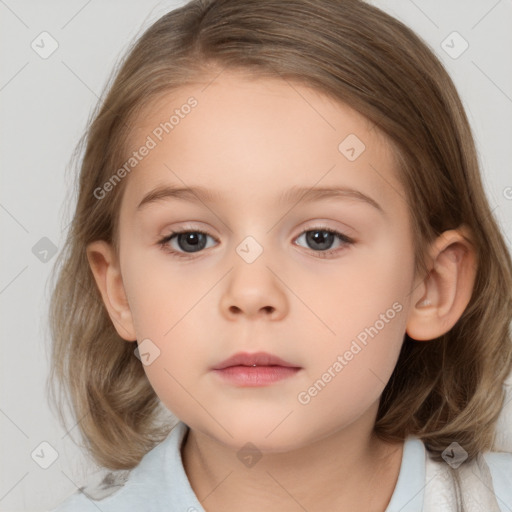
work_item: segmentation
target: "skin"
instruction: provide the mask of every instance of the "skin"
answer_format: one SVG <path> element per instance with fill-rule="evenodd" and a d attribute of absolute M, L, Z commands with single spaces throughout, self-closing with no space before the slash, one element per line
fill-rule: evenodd
<path fill-rule="evenodd" d="M 107 310 L 120 336 L 128 341 L 150 339 L 161 355 L 144 368 L 156 393 L 167 407 L 191 428 L 182 450 L 183 463 L 193 489 L 207 511 L 280 511 L 353 510 L 384 511 L 396 485 L 402 454 L 402 444 L 385 444 L 372 434 L 380 396 L 396 364 L 405 332 L 417 340 L 430 340 L 450 330 L 469 303 L 475 276 L 475 257 L 465 229 L 446 231 L 431 245 L 427 258 L 431 272 L 426 276 L 415 276 L 411 221 L 388 142 L 368 121 L 349 107 L 304 86 L 267 78 L 249 79 L 240 73 L 224 71 L 221 75 L 168 93 L 140 115 L 128 146 L 138 149 L 156 126 L 193 95 L 199 103 L 127 177 L 120 211 L 119 256 L 107 242 L 97 241 L 88 246 L 88 258 Z M 220 380 L 209 368 L 239 351 L 268 351 L 302 368 L 295 376 L 261 388 L 236 387 Z M 402 308 L 306 405 L 299 402 L 298 393 L 308 390 L 351 345 L 352 341 L 397 302 Z M 343 186 L 353 188 L 377 201 L 382 211 L 361 200 L 345 197 L 278 204 L 277 196 L 291 187 Z M 221 200 L 202 203 L 167 197 L 136 208 L 149 191 L 160 185 L 202 186 L 219 193 Z M 187 257 L 177 258 L 157 244 L 171 230 L 205 230 L 209 235 L 206 249 L 188 254 L 176 238 L 166 245 Z M 327 227 L 338 231 L 355 241 L 349 245 L 334 237 L 328 258 L 301 233 Z M 355 134 L 367 147 L 354 161 L 349 161 L 337 147 L 350 134 Z M 247 236 L 253 237 L 264 251 L 250 264 L 236 250 Z M 248 441 L 255 445 L 263 457 L 252 468 L 244 465 L 236 455 Z"/>

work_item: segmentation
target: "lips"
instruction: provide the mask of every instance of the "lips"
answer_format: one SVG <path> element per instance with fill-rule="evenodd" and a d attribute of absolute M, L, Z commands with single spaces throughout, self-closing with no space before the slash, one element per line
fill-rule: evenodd
<path fill-rule="evenodd" d="M 222 370 L 229 367 L 240 366 L 257 367 L 261 366 L 265 367 L 276 366 L 294 368 L 300 368 L 300 367 L 292 363 L 286 361 L 274 355 L 263 352 L 256 353 L 238 353 L 223 361 L 211 369 L 216 370 Z"/>
<path fill-rule="evenodd" d="M 216 378 L 220 378 L 223 383 L 241 388 L 253 387 L 251 388 L 269 386 L 293 377 L 301 372 L 302 368 L 271 354 L 263 352 L 253 353 L 239 353 L 225 360 L 212 369 L 212 374 L 216 375 Z"/>

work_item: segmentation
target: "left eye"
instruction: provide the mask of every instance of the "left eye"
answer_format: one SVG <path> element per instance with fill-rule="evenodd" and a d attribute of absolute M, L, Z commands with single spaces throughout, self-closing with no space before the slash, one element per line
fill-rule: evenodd
<path fill-rule="evenodd" d="M 342 246 L 350 244 L 354 242 L 350 238 L 335 230 L 328 228 L 317 228 L 304 231 L 296 240 L 298 240 L 304 237 L 308 246 L 316 252 L 323 252 L 330 253 L 335 251 L 331 248 L 336 239 L 340 241 Z"/>

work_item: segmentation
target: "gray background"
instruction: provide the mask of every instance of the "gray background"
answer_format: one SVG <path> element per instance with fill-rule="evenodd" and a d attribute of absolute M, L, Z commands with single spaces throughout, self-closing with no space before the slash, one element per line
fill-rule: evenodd
<path fill-rule="evenodd" d="M 46 283 L 54 257 L 52 250 L 61 248 L 64 227 L 70 220 L 64 201 L 72 192 L 72 174 L 68 169 L 72 151 L 100 94 L 114 64 L 132 39 L 164 13 L 183 2 L 171 1 L 108 1 L 90 0 L 30 1 L 0 0 L 0 46 L 2 67 L 0 71 L 1 147 L 0 226 L 3 239 L 0 264 L 0 298 L 2 343 L 0 401 L 0 511 L 49 510 L 82 484 L 91 466 L 58 422 L 49 408 L 45 392 L 48 367 L 47 354 L 49 342 L 46 317 L 49 291 Z M 512 199 L 512 30 L 512 2 L 508 0 L 451 1 L 439 0 L 380 0 L 372 2 L 406 23 L 427 41 L 448 68 L 460 92 L 476 137 L 486 191 L 511 249 Z M 501 418 L 499 439 L 500 445 L 512 452 L 512 393 Z M 45 31 L 59 44 L 57 50 L 45 60 L 31 46 L 34 39 L 40 53 L 51 49 L 51 39 L 38 36 Z M 59 456 L 47 470 L 39 466 L 51 462 L 51 450 L 40 442 L 49 442 Z M 465 43 L 455 35 L 445 39 L 456 30 L 469 45 L 466 51 L 456 58 Z M 37 464 L 30 455 L 36 449 L 40 456 Z"/>

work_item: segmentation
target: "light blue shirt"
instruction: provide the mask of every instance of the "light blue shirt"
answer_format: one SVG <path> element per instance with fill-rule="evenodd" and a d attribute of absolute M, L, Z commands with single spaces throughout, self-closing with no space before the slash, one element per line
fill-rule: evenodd
<path fill-rule="evenodd" d="M 111 494 L 103 499 L 94 500 L 78 490 L 52 512 L 140 512 L 144 511 L 159 512 L 205 512 L 191 486 L 184 469 L 181 454 L 181 445 L 189 427 L 180 420 L 167 438 L 145 455 L 138 466 L 131 470 L 125 483 Z M 415 437 L 408 437 L 404 444 L 401 466 L 396 486 L 386 512 L 422 512 L 424 508 L 425 494 L 429 489 L 426 480 L 426 470 L 427 454 L 423 443 Z M 489 466 L 496 495 L 500 497 L 498 501 L 501 512 L 510 512 L 512 508 L 512 454 L 493 453 L 486 454 L 485 459 Z"/>

